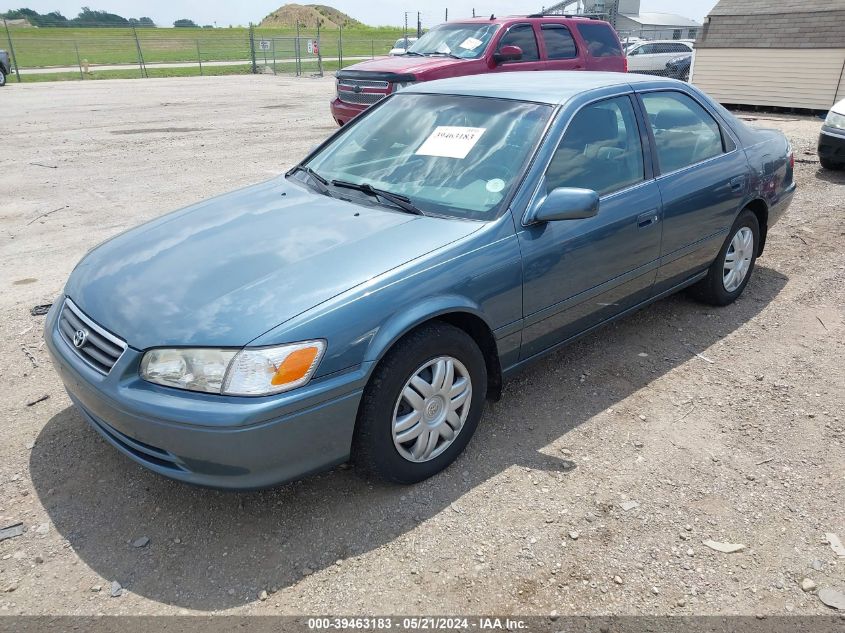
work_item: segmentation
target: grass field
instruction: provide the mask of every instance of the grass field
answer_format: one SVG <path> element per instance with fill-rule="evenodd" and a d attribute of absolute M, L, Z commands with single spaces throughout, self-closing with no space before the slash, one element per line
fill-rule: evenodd
<path fill-rule="evenodd" d="M 10 32 L 17 62 L 20 68 L 36 68 L 70 66 L 86 60 L 90 65 L 138 63 L 138 46 L 146 63 L 172 62 L 249 60 L 250 56 L 249 30 L 245 28 L 196 29 L 190 28 L 145 28 L 137 30 L 138 42 L 130 28 L 12 28 Z M 398 28 L 374 28 L 344 29 L 342 33 L 342 56 L 384 55 L 403 31 Z M 294 45 L 295 29 L 283 29 L 256 28 L 255 41 L 265 40 L 270 50 L 262 51 L 256 42 L 256 56 L 262 63 L 268 55 L 268 62 L 272 61 L 274 52 L 277 60 L 295 57 Z M 320 48 L 324 57 L 337 57 L 341 46 L 341 32 L 324 30 L 320 33 Z M 0 48 L 10 50 L 9 42 L 4 31 L 0 30 Z M 301 31 L 301 37 L 316 38 L 316 32 Z"/>

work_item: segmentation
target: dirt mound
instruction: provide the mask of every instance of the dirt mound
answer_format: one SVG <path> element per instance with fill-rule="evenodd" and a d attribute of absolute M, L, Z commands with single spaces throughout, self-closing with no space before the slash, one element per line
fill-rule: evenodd
<path fill-rule="evenodd" d="M 348 15 L 332 7 L 314 4 L 310 5 L 286 4 L 268 15 L 262 20 L 259 26 L 266 27 L 295 27 L 297 23 L 307 28 L 316 28 L 319 20 L 322 28 L 333 28 L 354 26 L 362 24 Z"/>

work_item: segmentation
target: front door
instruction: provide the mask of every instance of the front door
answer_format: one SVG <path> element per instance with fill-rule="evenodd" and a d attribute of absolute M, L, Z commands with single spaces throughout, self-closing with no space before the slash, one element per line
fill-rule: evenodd
<path fill-rule="evenodd" d="M 657 186 L 646 167 L 638 122 L 631 96 L 625 95 L 587 104 L 575 114 L 551 160 L 541 183 L 541 195 L 557 187 L 578 187 L 596 190 L 600 195 L 600 210 L 594 218 L 555 221 L 524 227 L 518 219 L 519 237 L 523 259 L 523 302 L 524 324 L 521 359 L 528 358 L 593 326 L 645 300 L 650 296 L 659 258 L 661 223 L 661 204 Z"/>
<path fill-rule="evenodd" d="M 529 23 L 511 25 L 500 37 L 494 52 L 499 52 L 505 46 L 518 46 L 522 51 L 522 59 L 511 61 L 504 61 L 496 64 L 492 72 L 543 70 L 545 64 L 541 60 L 536 36 L 533 26 Z"/>

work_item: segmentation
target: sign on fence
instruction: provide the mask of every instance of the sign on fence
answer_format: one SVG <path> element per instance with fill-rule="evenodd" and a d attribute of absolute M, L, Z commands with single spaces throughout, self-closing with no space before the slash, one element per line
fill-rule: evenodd
<path fill-rule="evenodd" d="M 258 44 L 259 44 L 259 49 L 263 51 L 267 51 L 271 50 L 271 41 L 267 40 L 260 40 Z"/>
<path fill-rule="evenodd" d="M 319 54 L 319 46 L 317 40 L 313 40 L 309 39 L 307 42 L 307 50 L 309 54 Z"/>

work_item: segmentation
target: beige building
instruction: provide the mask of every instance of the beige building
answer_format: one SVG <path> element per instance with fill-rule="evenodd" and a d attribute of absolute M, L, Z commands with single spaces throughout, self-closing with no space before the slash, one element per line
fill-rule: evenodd
<path fill-rule="evenodd" d="M 720 0 L 705 20 L 701 35 L 696 45 L 692 82 L 723 103 L 828 110 L 832 104 L 845 97 L 845 0 Z"/>

